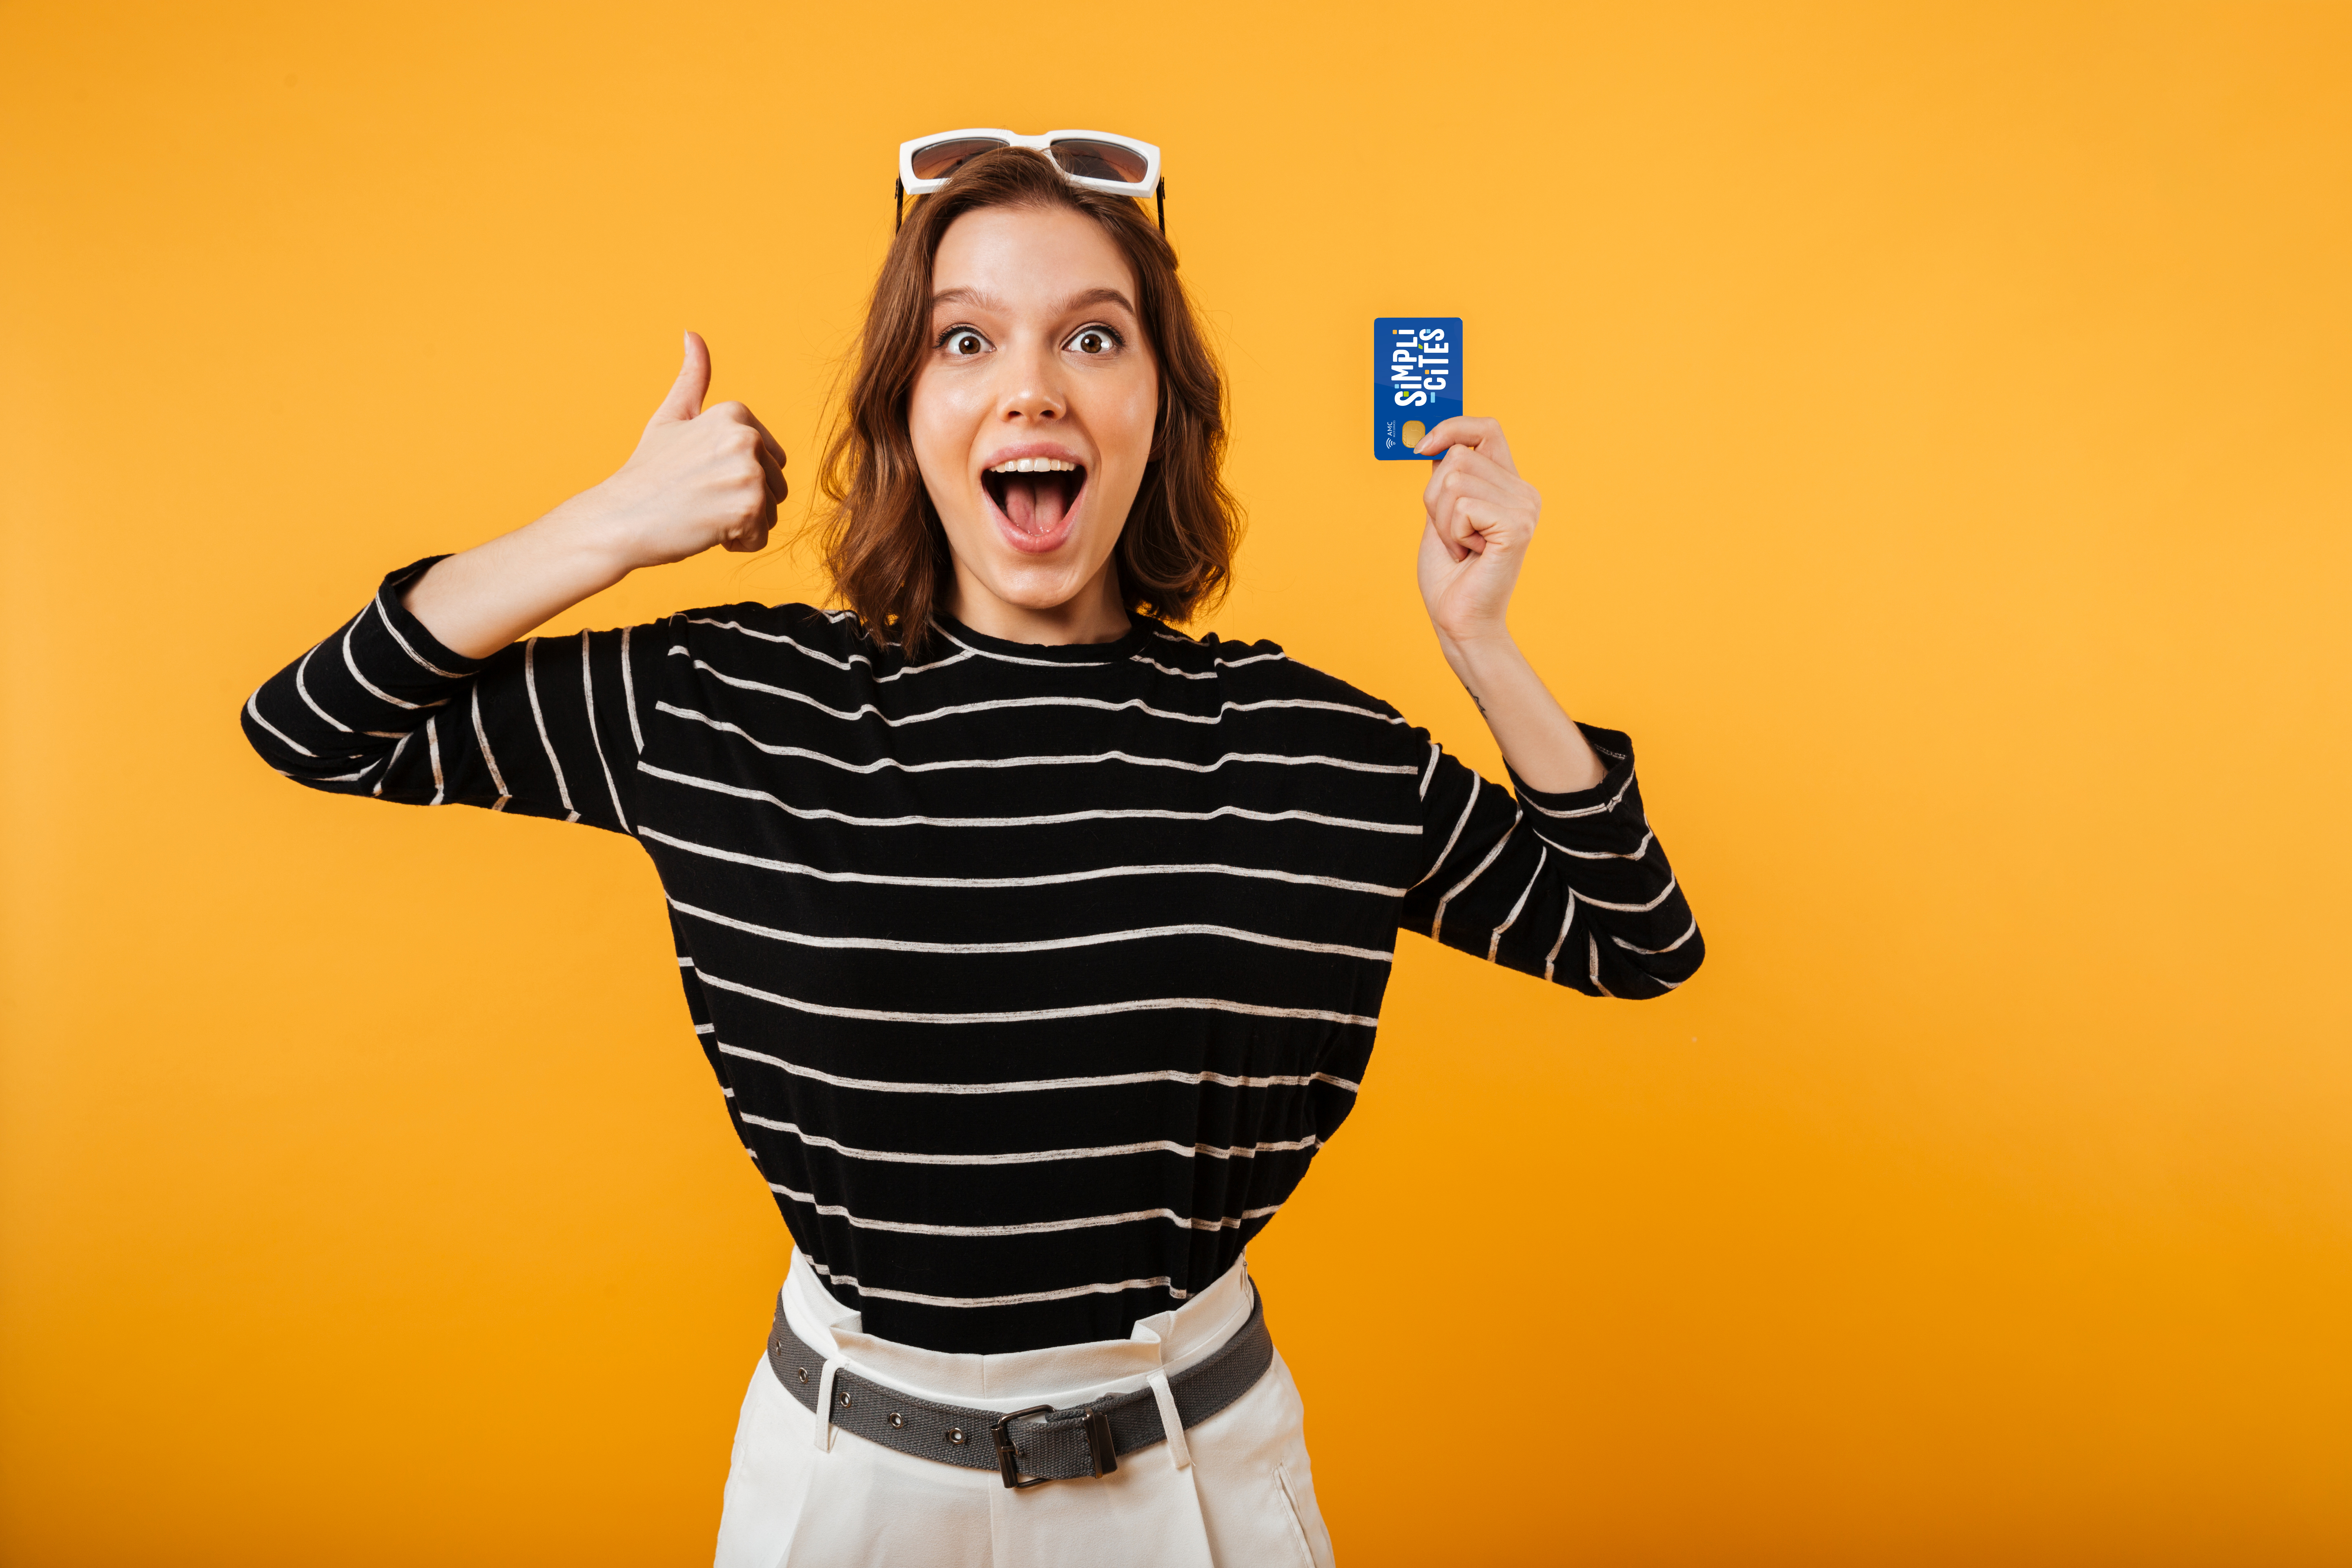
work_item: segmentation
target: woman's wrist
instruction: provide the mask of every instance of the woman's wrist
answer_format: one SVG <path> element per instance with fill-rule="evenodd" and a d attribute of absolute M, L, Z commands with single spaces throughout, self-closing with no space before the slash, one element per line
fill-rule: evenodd
<path fill-rule="evenodd" d="M 1435 629 L 1443 653 L 1458 677 L 1475 692 L 1475 676 L 1481 672 L 1490 673 L 1515 663 L 1523 667 L 1528 663 L 1507 625 L 1453 630 L 1439 626 Z"/>
<path fill-rule="evenodd" d="M 565 575 L 597 581 L 599 589 L 614 584 L 637 569 L 663 563 L 647 546 L 626 505 L 610 494 L 606 484 L 600 484 L 564 501 L 523 531 L 545 531 L 543 542 L 551 558 L 562 558 Z"/>

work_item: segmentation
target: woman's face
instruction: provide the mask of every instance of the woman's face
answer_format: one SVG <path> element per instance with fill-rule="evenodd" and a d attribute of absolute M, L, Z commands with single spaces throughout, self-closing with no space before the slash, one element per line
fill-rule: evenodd
<path fill-rule="evenodd" d="M 1110 557 L 1145 471 L 1157 413 L 1159 372 L 1136 311 L 1136 279 L 1120 250 L 1091 218 L 1066 209 L 985 208 L 960 216 L 942 237 L 934 263 L 930 350 L 911 390 L 908 420 L 917 459 L 952 552 L 957 584 L 947 608 L 974 628 L 1016 640 L 1097 640 L 1116 637 L 1128 625 Z"/>

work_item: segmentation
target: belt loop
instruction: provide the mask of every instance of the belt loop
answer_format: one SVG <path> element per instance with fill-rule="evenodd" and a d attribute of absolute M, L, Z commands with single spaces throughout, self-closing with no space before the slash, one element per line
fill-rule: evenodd
<path fill-rule="evenodd" d="M 1168 1378 L 1163 1371 L 1153 1371 L 1148 1378 L 1157 1404 L 1171 1456 L 1177 1469 L 1188 1468 L 1192 1462 L 1186 1434 L 1175 1403 Z"/>
<path fill-rule="evenodd" d="M 817 1384 L 814 1436 L 814 1446 L 819 1452 L 829 1452 L 832 1429 L 833 1393 L 836 1370 L 840 1364 L 840 1356 L 829 1357 L 824 1362 Z"/>

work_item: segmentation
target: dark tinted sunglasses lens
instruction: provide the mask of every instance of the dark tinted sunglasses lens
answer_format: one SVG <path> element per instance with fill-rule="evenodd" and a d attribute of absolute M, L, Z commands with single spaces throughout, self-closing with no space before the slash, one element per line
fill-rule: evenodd
<path fill-rule="evenodd" d="M 946 177 L 963 163 L 983 153 L 1008 145 L 1001 140 L 984 138 L 968 138 L 938 142 L 917 149 L 909 159 L 916 179 L 927 180 Z"/>
<path fill-rule="evenodd" d="M 1087 140 L 1066 140 L 1054 142 L 1049 152 L 1066 175 L 1118 181 L 1133 184 L 1141 182 L 1148 166 L 1144 155 L 1120 144 Z"/>

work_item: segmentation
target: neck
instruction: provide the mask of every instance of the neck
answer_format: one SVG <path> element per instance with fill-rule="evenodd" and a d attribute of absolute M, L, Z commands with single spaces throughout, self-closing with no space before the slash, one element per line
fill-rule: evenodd
<path fill-rule="evenodd" d="M 1061 604 L 1039 606 L 1020 604 L 1001 596 L 957 564 L 956 580 L 944 607 L 954 618 L 982 635 L 1010 642 L 1045 645 L 1108 643 L 1127 635 L 1132 624 L 1118 594 L 1116 564 L 1108 562 L 1086 586 Z"/>

